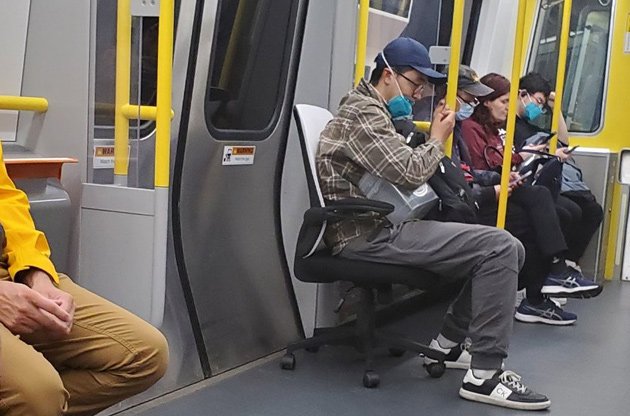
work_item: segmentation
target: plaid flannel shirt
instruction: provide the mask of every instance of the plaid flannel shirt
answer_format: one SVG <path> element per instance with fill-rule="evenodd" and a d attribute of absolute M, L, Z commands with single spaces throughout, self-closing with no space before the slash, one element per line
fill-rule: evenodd
<path fill-rule="evenodd" d="M 396 132 L 385 102 L 372 85 L 362 80 L 360 84 L 346 95 L 341 101 L 337 116 L 329 122 L 321 134 L 316 160 L 320 184 L 325 200 L 331 201 L 349 198 L 365 198 L 357 184 L 366 171 L 397 185 L 402 188 L 412 190 L 425 183 L 434 172 L 440 160 L 444 155 L 442 143 L 436 139 L 431 139 L 425 144 L 413 149 L 405 144 L 404 137 Z M 352 239 L 372 233 L 382 226 L 385 219 L 363 218 L 340 221 L 329 226 L 325 234 L 325 242 L 332 250 L 333 254 L 338 254 Z"/>

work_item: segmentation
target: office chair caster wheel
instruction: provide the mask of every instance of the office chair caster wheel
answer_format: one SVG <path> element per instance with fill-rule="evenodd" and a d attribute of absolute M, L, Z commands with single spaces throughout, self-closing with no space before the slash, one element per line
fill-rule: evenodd
<path fill-rule="evenodd" d="M 379 375 L 374 372 L 375 371 L 367 370 L 364 374 L 363 379 L 363 383 L 364 387 L 369 388 L 377 388 L 380 383 L 380 379 Z"/>
<path fill-rule="evenodd" d="M 389 355 L 393 357 L 400 357 L 404 355 L 406 351 L 406 350 L 398 348 L 389 348 Z"/>
<path fill-rule="evenodd" d="M 318 346 L 312 346 L 314 347 L 309 347 L 305 348 L 305 352 L 306 351 L 310 353 L 316 353 L 318 352 L 320 347 Z"/>
<path fill-rule="evenodd" d="M 295 368 L 296 362 L 294 354 L 290 353 L 287 353 L 282 357 L 280 367 L 284 370 L 294 370 Z"/>
<path fill-rule="evenodd" d="M 434 378 L 438 378 L 442 377 L 446 369 L 446 367 L 444 363 L 432 363 L 425 366 L 426 370 L 431 377 Z"/>

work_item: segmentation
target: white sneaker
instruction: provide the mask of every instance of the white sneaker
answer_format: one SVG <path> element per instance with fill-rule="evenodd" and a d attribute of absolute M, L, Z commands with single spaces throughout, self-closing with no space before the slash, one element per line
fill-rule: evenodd
<path fill-rule="evenodd" d="M 436 339 L 433 339 L 429 345 L 430 348 L 440 351 L 446 354 L 445 364 L 446 368 L 457 369 L 469 369 L 471 362 L 471 356 L 468 350 L 470 344 L 467 342 L 461 343 L 452 348 L 443 348 Z M 425 366 L 438 362 L 438 361 L 425 356 L 424 361 Z"/>
<path fill-rule="evenodd" d="M 554 302 L 558 307 L 561 307 L 567 304 L 567 298 L 562 298 L 550 297 L 550 300 Z"/>
<path fill-rule="evenodd" d="M 458 394 L 464 399 L 509 408 L 523 410 L 540 410 L 549 408 L 551 404 L 549 398 L 530 389 L 521 382 L 521 377 L 512 371 L 506 371 L 498 370 L 491 379 L 476 378 L 472 370 L 468 370 L 465 376 Z"/>

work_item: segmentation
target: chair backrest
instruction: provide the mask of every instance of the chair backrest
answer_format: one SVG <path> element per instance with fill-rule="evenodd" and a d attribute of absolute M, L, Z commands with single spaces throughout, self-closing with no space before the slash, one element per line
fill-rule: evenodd
<path fill-rule="evenodd" d="M 302 151 L 311 207 L 324 207 L 325 205 L 318 178 L 316 164 L 316 157 L 320 134 L 327 124 L 333 117 L 331 113 L 327 110 L 316 106 L 303 104 L 295 105 L 294 111 L 300 143 Z M 314 229 L 303 226 L 298 237 L 298 247 L 295 254 L 304 258 L 308 257 L 315 253 L 320 247 L 327 224 L 324 222 L 320 229 Z"/>
<path fill-rule="evenodd" d="M 316 161 L 316 157 L 320 134 L 333 116 L 327 109 L 311 105 L 303 104 L 297 104 L 294 109 L 294 113 L 296 121 L 302 152 L 309 191 L 311 206 L 324 206 L 324 202 L 317 175 Z"/>

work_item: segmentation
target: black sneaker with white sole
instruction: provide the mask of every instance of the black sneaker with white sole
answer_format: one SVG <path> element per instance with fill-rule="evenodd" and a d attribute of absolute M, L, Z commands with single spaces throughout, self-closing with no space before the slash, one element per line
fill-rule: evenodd
<path fill-rule="evenodd" d="M 542 410 L 550 407 L 551 403 L 549 399 L 545 395 L 537 393 L 525 386 L 521 381 L 521 377 L 512 371 L 506 371 L 498 370 L 492 378 L 488 379 L 484 379 L 475 377 L 472 370 L 468 370 L 464 378 L 459 394 L 462 398 L 473 401 L 520 410 Z"/>
<path fill-rule="evenodd" d="M 470 369 L 471 356 L 468 350 L 470 343 L 468 340 L 451 348 L 443 348 L 436 339 L 433 339 L 429 345 L 429 347 L 438 351 L 443 352 L 446 356 L 444 363 L 447 369 Z M 439 362 L 424 355 L 424 365 L 426 366 Z"/>

